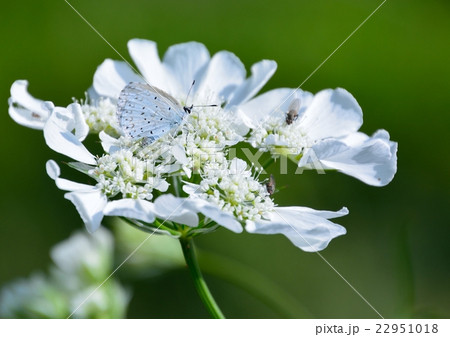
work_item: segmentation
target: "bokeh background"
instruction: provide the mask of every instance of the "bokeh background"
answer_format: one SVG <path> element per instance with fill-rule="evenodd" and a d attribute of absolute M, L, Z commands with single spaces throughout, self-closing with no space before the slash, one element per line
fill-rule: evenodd
<path fill-rule="evenodd" d="M 346 205 L 350 210 L 349 215 L 336 221 L 347 228 L 348 234 L 332 241 L 322 255 L 386 318 L 418 317 L 423 318 L 450 317 L 450 260 L 448 211 L 450 204 L 450 158 L 449 153 L 450 101 L 450 5 L 448 1 L 388 0 L 301 88 L 314 92 L 327 88 L 344 87 L 356 97 L 364 112 L 363 131 L 369 134 L 380 128 L 388 129 L 392 139 L 399 142 L 398 172 L 393 182 L 385 188 L 375 188 L 338 173 L 320 175 L 312 171 L 297 177 L 276 175 L 278 185 L 287 187 L 275 196 L 278 205 L 303 205 L 318 209 L 336 210 Z M 0 56 L 0 151 L 1 155 L 0 176 L 0 285 L 49 266 L 49 248 L 83 226 L 75 209 L 45 174 L 45 163 L 49 158 L 64 159 L 47 148 L 41 132 L 19 126 L 8 117 L 7 107 L 10 85 L 17 79 L 28 79 L 33 96 L 65 106 L 75 98 L 83 98 L 97 66 L 106 58 L 120 59 L 63 0 L 43 1 L 3 1 L 0 16 L 0 33 L 2 45 Z M 157 41 L 161 56 L 171 44 L 194 40 L 204 43 L 212 54 L 222 49 L 234 51 L 247 67 L 264 58 L 277 60 L 278 70 L 263 91 L 279 87 L 296 87 L 382 2 L 369 0 L 265 1 L 230 0 L 226 1 L 111 1 L 103 0 L 89 1 L 71 0 L 72 5 L 90 21 L 119 52 L 129 60 L 126 44 L 129 39 L 139 37 Z M 376 314 L 317 254 L 301 252 L 282 236 L 237 235 L 224 229 L 198 238 L 201 262 L 212 291 L 228 318 L 314 317 L 319 318 L 377 318 Z M 187 270 L 182 268 L 132 281 L 125 266 L 120 274 L 134 293 L 127 316 L 137 318 L 200 318 L 208 316 L 196 294 Z M 280 303 L 274 304 L 264 300 L 264 293 L 277 294 Z"/>

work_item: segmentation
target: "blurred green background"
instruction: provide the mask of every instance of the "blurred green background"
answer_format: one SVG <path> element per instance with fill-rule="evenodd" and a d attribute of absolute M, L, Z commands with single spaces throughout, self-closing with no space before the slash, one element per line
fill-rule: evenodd
<path fill-rule="evenodd" d="M 318 209 L 336 210 L 343 206 L 350 208 L 350 215 L 335 221 L 347 227 L 348 234 L 332 241 L 322 255 L 386 318 L 419 317 L 450 317 L 449 221 L 446 213 L 450 205 L 450 158 L 448 154 L 450 118 L 450 3 L 446 1 L 388 0 L 372 18 L 331 57 L 329 61 L 306 82 L 302 89 L 315 92 L 325 88 L 344 87 L 356 97 L 364 112 L 363 131 L 369 134 L 380 128 L 388 129 L 392 139 L 399 142 L 398 172 L 393 182 L 385 188 L 375 188 L 338 173 L 319 175 L 312 171 L 299 176 L 277 176 L 278 186 L 288 185 L 274 198 L 279 205 L 303 205 Z M 61 161 L 65 159 L 46 147 L 41 132 L 19 126 L 8 117 L 7 108 L 10 87 L 15 79 L 28 79 L 33 96 L 65 106 L 75 97 L 80 99 L 91 84 L 95 68 L 106 58 L 120 58 L 63 0 L 43 1 L 4 1 L 0 15 L 0 33 L 2 44 L 0 56 L 0 100 L 3 104 L 0 126 L 1 167 L 0 284 L 48 266 L 50 247 L 83 226 L 75 209 L 45 174 L 45 162 L 51 158 Z M 263 90 L 280 87 L 296 87 L 382 2 L 369 0 L 263 1 L 140 1 L 72 0 L 71 4 L 87 18 L 122 55 L 129 59 L 126 44 L 129 39 L 139 37 L 157 41 L 161 55 L 172 44 L 194 40 L 204 43 L 212 54 L 223 49 L 233 51 L 247 67 L 264 58 L 278 61 L 278 70 Z M 237 235 L 224 229 L 197 239 L 198 246 L 207 253 L 200 259 L 210 286 L 225 314 L 231 318 L 287 317 L 238 284 L 219 276 L 240 272 L 247 283 L 270 293 L 270 284 L 288 294 L 292 303 L 285 303 L 291 316 L 325 318 L 378 318 L 373 310 L 316 254 L 300 251 L 282 236 Z M 197 296 L 186 269 L 179 270 L 127 284 L 135 288 L 128 317 L 142 318 L 209 317 Z"/>

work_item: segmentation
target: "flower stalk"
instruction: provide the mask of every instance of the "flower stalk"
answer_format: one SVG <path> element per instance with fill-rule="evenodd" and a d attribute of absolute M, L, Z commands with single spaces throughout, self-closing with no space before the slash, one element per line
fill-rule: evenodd
<path fill-rule="evenodd" d="M 224 319 L 225 317 L 217 304 L 210 291 L 204 279 L 200 269 L 195 251 L 194 243 L 192 238 L 184 238 L 180 238 L 180 242 L 185 260 L 189 269 L 195 285 L 197 291 L 201 299 L 205 305 L 208 311 L 213 318 Z"/>

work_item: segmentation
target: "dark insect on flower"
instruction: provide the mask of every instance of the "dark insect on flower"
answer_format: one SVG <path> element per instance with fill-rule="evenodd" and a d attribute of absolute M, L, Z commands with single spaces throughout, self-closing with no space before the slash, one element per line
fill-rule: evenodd
<path fill-rule="evenodd" d="M 293 123 L 298 117 L 298 113 L 300 108 L 300 99 L 298 98 L 296 98 L 290 103 L 286 117 L 286 123 L 289 125 Z"/>
<path fill-rule="evenodd" d="M 267 183 L 266 184 L 266 188 L 269 195 L 272 195 L 275 191 L 275 180 L 272 174 L 271 174 Z"/>

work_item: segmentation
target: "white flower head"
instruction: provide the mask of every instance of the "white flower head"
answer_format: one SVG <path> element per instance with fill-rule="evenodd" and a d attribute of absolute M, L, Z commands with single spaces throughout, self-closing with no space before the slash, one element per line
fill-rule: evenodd
<path fill-rule="evenodd" d="M 113 256 L 114 240 L 112 234 L 104 228 L 101 228 L 92 235 L 87 235 L 82 232 L 75 233 L 68 239 L 54 246 L 51 250 L 50 255 L 56 267 L 58 275 L 66 280 L 75 280 L 78 282 L 90 283 L 94 284 L 103 282 L 108 276 L 113 267 Z"/>
<path fill-rule="evenodd" d="M 60 108 L 35 99 L 26 92 L 27 82 L 16 81 L 11 89 L 10 114 L 20 124 L 43 129 L 46 144 L 55 151 L 73 159 L 68 166 L 88 176 L 90 183 L 82 184 L 62 178 L 58 164 L 52 160 L 47 162 L 47 172 L 59 188 L 66 191 L 65 197 L 75 205 L 89 232 L 97 231 L 105 216 L 120 216 L 133 226 L 147 232 L 165 234 L 174 237 L 189 237 L 212 231 L 221 226 L 239 234 L 245 228 L 248 232 L 264 234 L 282 233 L 298 247 L 306 251 L 316 251 L 325 248 L 333 237 L 345 234 L 345 229 L 327 219 L 347 215 L 345 208 L 337 212 L 317 211 L 302 207 L 277 207 L 273 198 L 274 188 L 269 189 L 260 176 L 261 172 L 241 159 L 228 158 L 238 142 L 245 142 L 274 156 L 286 155 L 304 168 L 322 167 L 341 171 L 372 185 L 386 185 L 396 172 L 396 143 L 390 141 L 387 132 L 380 130 L 372 138 L 358 132 L 362 122 L 362 111 L 355 99 L 345 89 L 325 90 L 315 95 L 298 90 L 276 89 L 253 98 L 277 69 L 274 61 L 264 60 L 253 65 L 249 78 L 241 61 L 231 52 L 221 51 L 211 56 L 203 44 L 192 42 L 173 45 L 160 60 L 155 42 L 134 38 L 127 45 L 140 76 L 125 62 L 107 59 L 97 69 L 86 100 Z M 132 87 L 149 88 L 176 103 L 185 113 L 176 126 L 153 137 L 143 137 L 139 132 L 127 133 L 121 118 L 123 103 L 121 91 Z M 95 156 L 84 142 L 89 133 L 98 134 L 104 152 Z M 146 106 L 138 115 L 128 115 L 126 122 L 133 126 L 146 120 Z"/>
<path fill-rule="evenodd" d="M 51 252 L 51 256 L 55 264 L 50 269 L 48 275 L 41 273 L 33 274 L 30 278 L 18 280 L 4 287 L 0 295 L 0 318 L 66 318 L 70 315 L 75 318 L 124 318 L 130 297 L 129 292 L 123 288 L 118 281 L 111 279 L 99 289 L 98 285 L 111 275 L 113 267 L 113 239 L 110 233 L 104 228 L 99 230 L 93 235 L 79 232 L 54 247 Z M 82 302 L 83 306 L 79 307 Z"/>
<path fill-rule="evenodd" d="M 273 210 L 274 204 L 265 186 L 257 180 L 247 168 L 246 162 L 237 158 L 235 158 L 224 165 L 217 167 L 209 167 L 209 163 L 205 168 L 205 172 L 201 184 L 197 186 L 193 184 L 185 185 L 184 190 L 192 196 L 203 199 L 216 205 L 224 211 L 235 216 L 239 221 L 252 220 L 258 220 L 267 216 L 267 214 Z"/>
<path fill-rule="evenodd" d="M 4 286 L 0 294 L 0 318 L 66 318 L 69 313 L 68 306 L 68 301 L 66 297 L 62 296 L 58 288 L 42 273 L 35 273 L 27 279 L 23 278 Z"/>
<path fill-rule="evenodd" d="M 310 169 L 320 168 L 337 170 L 357 178 L 370 185 L 381 186 L 388 184 L 395 176 L 397 158 L 396 153 L 398 144 L 389 140 L 389 134 L 383 130 L 379 131 L 371 138 L 357 131 L 362 126 L 362 111 L 359 105 L 352 95 L 344 89 L 339 88 L 334 90 L 329 89 L 321 91 L 315 95 L 299 90 L 287 89 L 278 89 L 270 91 L 246 103 L 239 107 L 239 113 L 243 121 L 251 130 L 249 141 L 254 147 L 265 151 L 269 151 L 274 155 L 285 155 L 297 162 L 299 167 Z M 290 123 L 288 119 L 289 107 L 294 100 L 298 102 L 297 116 Z"/>

